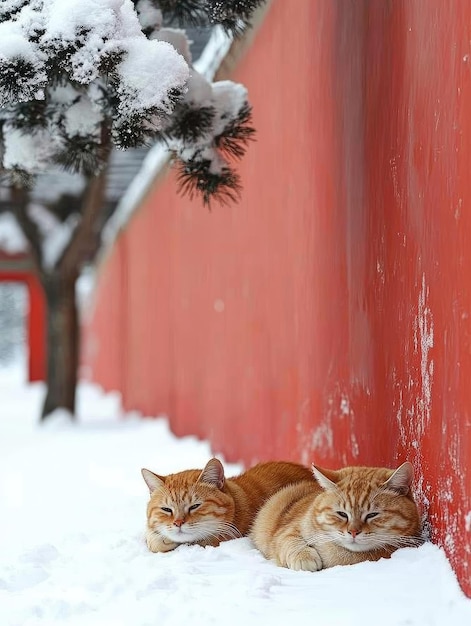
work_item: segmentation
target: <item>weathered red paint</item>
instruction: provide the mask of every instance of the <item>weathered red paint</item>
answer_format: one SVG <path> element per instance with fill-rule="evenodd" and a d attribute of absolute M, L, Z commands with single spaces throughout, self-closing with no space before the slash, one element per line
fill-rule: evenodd
<path fill-rule="evenodd" d="M 176 198 L 173 175 L 153 189 L 101 267 L 95 314 L 88 335 L 104 347 L 89 361 L 95 380 L 122 391 L 125 405 L 149 415 L 168 413 L 173 430 L 211 438 L 214 450 L 244 462 L 283 457 L 335 467 L 348 463 L 394 465 L 408 457 L 417 469 L 417 493 L 430 518 L 433 540 L 444 546 L 464 590 L 471 595 L 471 188 L 471 3 L 466 0 L 297 1 L 293 20 L 293 2 L 274 1 L 258 34 L 233 77 L 249 86 L 258 138 L 241 165 L 244 189 L 241 204 L 230 208 L 215 207 L 210 213 L 198 204 Z"/>
<path fill-rule="evenodd" d="M 0 282 L 19 282 L 24 283 L 28 290 L 29 302 L 29 307 L 27 319 L 28 370 L 28 380 L 32 382 L 44 380 L 45 376 L 46 353 L 45 336 L 45 327 L 46 323 L 45 312 L 45 302 L 42 287 L 31 269 L 21 268 L 25 263 L 24 257 L 20 255 L 8 255 L 0 252 Z"/>

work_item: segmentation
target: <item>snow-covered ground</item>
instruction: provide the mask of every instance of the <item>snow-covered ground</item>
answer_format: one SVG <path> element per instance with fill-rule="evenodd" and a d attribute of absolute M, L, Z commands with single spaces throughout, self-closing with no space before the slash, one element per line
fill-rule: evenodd
<path fill-rule="evenodd" d="M 245 538 L 226 542 L 217 548 L 183 547 L 166 554 L 149 554 L 143 540 L 147 489 L 139 473 L 142 466 L 164 473 L 204 465 L 212 453 L 208 444 L 189 437 L 178 439 L 171 434 L 165 419 L 143 420 L 132 414 L 123 415 L 117 395 L 104 395 L 90 384 L 79 387 L 79 422 L 73 426 L 60 416 L 41 428 L 36 421 L 44 388 L 40 385 L 23 385 L 15 373 L 0 372 L 0 626 L 176 626 L 313 624 L 317 626 L 430 626 L 449 626 L 471 624 L 471 601 L 463 596 L 442 550 L 432 545 L 398 551 L 390 560 L 335 568 L 315 573 L 295 572 L 279 568 L 264 559 Z M 236 473 L 240 467 L 226 465 L 228 475 Z"/>

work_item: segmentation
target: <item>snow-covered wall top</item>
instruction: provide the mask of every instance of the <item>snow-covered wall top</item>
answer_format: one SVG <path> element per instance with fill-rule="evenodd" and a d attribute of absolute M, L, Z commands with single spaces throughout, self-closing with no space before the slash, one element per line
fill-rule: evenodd
<path fill-rule="evenodd" d="M 103 253 L 112 246 L 118 234 L 126 225 L 135 210 L 139 208 L 143 198 L 159 173 L 169 163 L 169 154 L 163 145 L 156 145 L 147 154 L 138 173 L 131 183 L 118 204 L 117 208 L 108 222 L 103 235 L 104 244 Z M 208 80 L 212 80 L 231 45 L 232 40 L 221 27 L 217 26 L 212 31 L 211 37 L 198 60 L 194 64 L 194 68 Z"/>

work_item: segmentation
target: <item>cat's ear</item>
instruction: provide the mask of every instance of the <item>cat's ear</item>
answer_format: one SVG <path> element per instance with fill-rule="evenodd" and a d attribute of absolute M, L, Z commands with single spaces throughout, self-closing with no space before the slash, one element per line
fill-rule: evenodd
<path fill-rule="evenodd" d="M 164 483 L 163 479 L 149 470 L 145 468 L 141 469 L 141 473 L 148 487 L 151 494 L 158 488 L 163 487 Z"/>
<path fill-rule="evenodd" d="M 336 490 L 337 488 L 336 482 L 337 478 L 337 472 L 316 467 L 315 465 L 312 465 L 312 471 L 314 476 L 321 487 L 326 490 Z"/>
<path fill-rule="evenodd" d="M 198 482 L 208 483 L 213 485 L 222 490 L 225 482 L 224 469 L 220 461 L 216 458 L 212 458 L 208 462 L 198 478 Z"/>
<path fill-rule="evenodd" d="M 407 495 L 412 485 L 414 475 L 412 463 L 408 462 L 404 462 L 398 469 L 397 468 L 388 480 L 383 485 L 385 488 L 390 489 L 402 495 Z"/>

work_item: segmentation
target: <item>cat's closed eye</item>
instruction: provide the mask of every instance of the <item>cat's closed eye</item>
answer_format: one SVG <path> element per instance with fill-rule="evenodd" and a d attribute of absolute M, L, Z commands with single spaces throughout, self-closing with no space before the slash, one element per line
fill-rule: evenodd
<path fill-rule="evenodd" d="M 196 503 L 194 504 L 189 507 L 189 511 L 191 511 L 195 510 L 201 506 L 201 503 Z"/>
<path fill-rule="evenodd" d="M 348 519 L 348 514 L 346 512 L 342 511 L 336 511 L 335 513 L 340 517 L 346 519 Z"/>
<path fill-rule="evenodd" d="M 380 514 L 377 512 L 370 512 L 372 513 L 368 513 L 365 517 L 365 521 L 369 521 L 369 520 L 374 518 L 378 516 Z"/>
<path fill-rule="evenodd" d="M 172 509 L 168 507 L 161 507 L 161 510 L 165 512 L 166 513 L 172 514 L 170 513 L 172 513 Z"/>

